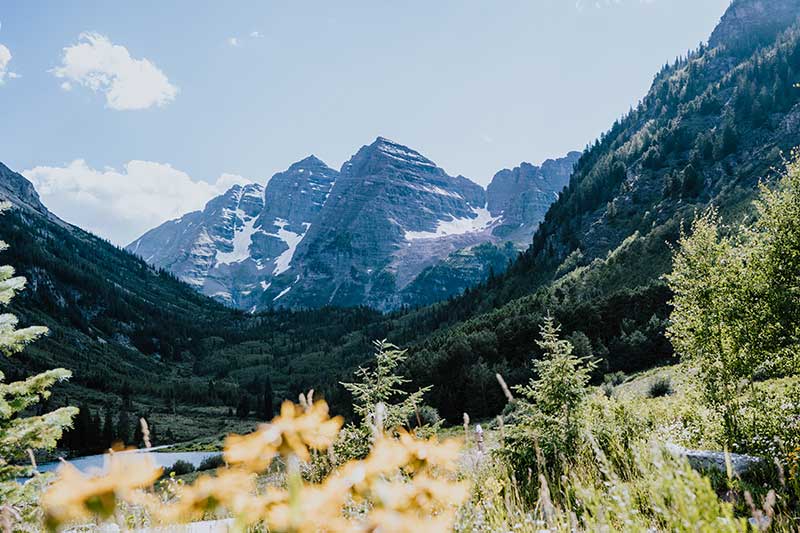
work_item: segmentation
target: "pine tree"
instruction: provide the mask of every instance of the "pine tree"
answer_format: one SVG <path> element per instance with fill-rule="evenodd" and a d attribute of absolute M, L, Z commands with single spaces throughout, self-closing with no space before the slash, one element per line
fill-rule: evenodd
<path fill-rule="evenodd" d="M 114 439 L 114 425 L 113 418 L 110 407 L 106 406 L 105 410 L 105 414 L 102 433 L 102 447 L 106 449 L 110 448 L 113 443 Z"/>
<path fill-rule="evenodd" d="M 272 387 L 271 379 L 267 377 L 264 389 L 263 398 L 263 416 L 265 420 L 271 420 L 274 414 L 274 393 Z"/>
<path fill-rule="evenodd" d="M 120 442 L 123 444 L 128 444 L 130 440 L 130 419 L 128 411 L 123 407 L 120 411 L 117 422 L 116 430 L 115 441 Z"/>
<path fill-rule="evenodd" d="M 422 402 L 423 397 L 432 387 L 424 387 L 413 393 L 409 393 L 399 387 L 411 381 L 396 373 L 398 366 L 407 359 L 406 350 L 401 350 L 394 345 L 385 340 L 374 342 L 376 366 L 374 369 L 360 368 L 355 372 L 356 382 L 342 384 L 353 396 L 353 411 L 367 423 L 374 414 L 377 403 L 384 404 L 385 412 L 383 423 L 386 428 L 393 428 L 405 426 L 410 417 Z"/>
<path fill-rule="evenodd" d="M 249 395 L 244 391 L 241 396 L 236 410 L 236 414 L 238 418 L 243 419 L 249 415 L 250 411 L 250 406 Z"/>
<path fill-rule="evenodd" d="M 41 489 L 43 476 L 37 476 L 25 484 L 17 483 L 16 478 L 29 474 L 32 468 L 28 466 L 19 466 L 26 462 L 28 450 L 52 449 L 62 436 L 64 429 L 68 428 L 78 410 L 72 407 L 64 407 L 36 416 L 23 416 L 27 410 L 50 396 L 53 385 L 70 377 L 70 372 L 64 369 L 54 369 L 30 377 L 21 381 L 6 383 L 4 374 L 0 371 L 0 518 L 14 529 L 13 524 L 18 517 L 25 519 L 33 512 L 32 503 L 36 492 Z M 13 314 L 0 314 L 0 350 L 6 357 L 20 352 L 27 344 L 47 333 L 46 328 L 35 326 L 17 329 L 18 320 Z M 3 265 L 0 269 L 0 303 L 7 305 L 18 291 L 23 289 L 26 281 L 24 277 L 16 276 L 12 267 Z M 0 252 L 8 247 L 0 241 Z M 0 206 L 0 211 L 9 208 L 6 204 Z"/>

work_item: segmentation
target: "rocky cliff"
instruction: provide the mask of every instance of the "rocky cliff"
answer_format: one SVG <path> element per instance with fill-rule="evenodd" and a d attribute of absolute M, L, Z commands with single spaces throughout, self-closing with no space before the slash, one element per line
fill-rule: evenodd
<path fill-rule="evenodd" d="M 254 311 L 276 307 L 305 308 L 366 305 L 383 310 L 426 303 L 451 296 L 486 279 L 490 271 L 500 273 L 517 250 L 526 247 L 545 212 L 566 183 L 578 153 L 556 160 L 547 160 L 540 168 L 524 162 L 519 168 L 498 172 L 487 191 L 463 176 L 451 176 L 421 153 L 382 137 L 363 147 L 337 172 L 312 155 L 274 176 L 263 190 L 259 185 L 238 186 L 209 202 L 205 209 L 162 224 L 127 247 L 150 263 L 169 270 L 204 293 L 239 308 Z"/>

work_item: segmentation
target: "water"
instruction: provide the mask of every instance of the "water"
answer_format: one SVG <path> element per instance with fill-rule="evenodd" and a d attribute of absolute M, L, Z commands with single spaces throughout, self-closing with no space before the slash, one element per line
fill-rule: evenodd
<path fill-rule="evenodd" d="M 120 452 L 124 454 L 148 452 L 158 466 L 166 468 L 170 467 L 179 460 L 185 461 L 191 464 L 197 468 L 203 460 L 207 458 L 219 455 L 221 452 L 166 452 L 156 451 L 160 448 L 154 448 L 147 450 L 136 450 Z M 66 460 L 85 474 L 104 470 L 108 454 L 93 455 L 73 458 Z M 39 472 L 50 472 L 56 470 L 61 463 L 59 460 L 38 465 Z"/>

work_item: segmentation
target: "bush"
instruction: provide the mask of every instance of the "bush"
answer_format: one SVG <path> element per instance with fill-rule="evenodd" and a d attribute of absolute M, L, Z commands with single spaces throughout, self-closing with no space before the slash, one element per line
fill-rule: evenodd
<path fill-rule="evenodd" d="M 672 385 L 670 377 L 666 376 L 662 376 L 654 379 L 650 384 L 648 390 L 648 397 L 653 398 L 657 398 L 666 396 L 672 394 Z"/>
<path fill-rule="evenodd" d="M 441 418 L 438 412 L 433 406 L 423 405 L 418 408 L 416 412 L 409 416 L 408 423 L 408 427 L 412 429 L 422 426 L 435 426 L 441 422 Z"/>
<path fill-rule="evenodd" d="M 220 454 L 216 455 L 210 456 L 202 460 L 196 469 L 198 471 L 210 470 L 222 467 L 225 463 L 223 456 Z"/>
<path fill-rule="evenodd" d="M 195 468 L 193 464 L 187 461 L 181 460 L 177 460 L 172 466 L 165 470 L 165 475 L 169 476 L 173 474 L 176 476 L 186 475 L 195 471 Z"/>
<path fill-rule="evenodd" d="M 621 371 L 617 371 L 617 372 L 605 374 L 604 377 L 604 384 L 609 384 L 613 386 L 618 386 L 622 384 L 626 381 L 627 377 L 625 373 Z"/>

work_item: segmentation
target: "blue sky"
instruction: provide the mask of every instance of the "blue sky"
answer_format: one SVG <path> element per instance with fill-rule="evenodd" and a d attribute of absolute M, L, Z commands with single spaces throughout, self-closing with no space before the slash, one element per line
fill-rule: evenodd
<path fill-rule="evenodd" d="M 730 0 L 465 0 L 233 2 L 167 1 L 112 2 L 4 0 L 0 6 L 0 161 L 32 178 L 47 205 L 61 216 L 123 245 L 151 226 L 195 208 L 235 181 L 251 180 L 263 183 L 274 173 L 313 152 L 336 169 L 361 146 L 382 135 L 418 149 L 452 174 L 462 174 L 485 185 L 496 171 L 525 160 L 535 163 L 585 146 L 642 97 L 660 66 L 706 40 Z"/>

